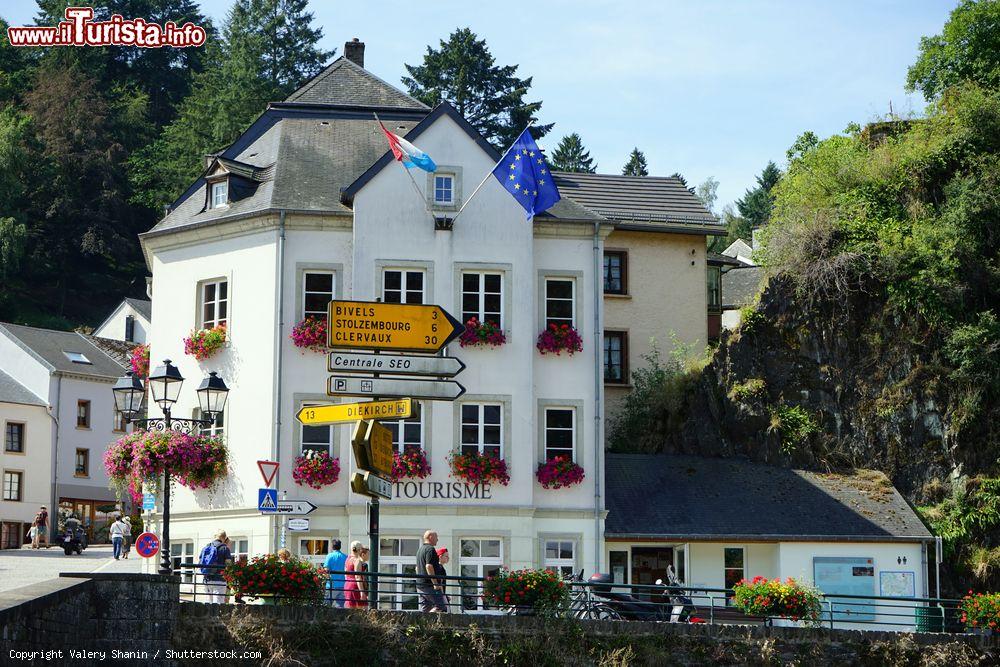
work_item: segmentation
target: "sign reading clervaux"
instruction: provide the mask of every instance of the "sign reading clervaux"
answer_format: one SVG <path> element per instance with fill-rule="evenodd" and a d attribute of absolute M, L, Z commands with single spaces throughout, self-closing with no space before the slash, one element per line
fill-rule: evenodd
<path fill-rule="evenodd" d="M 438 305 L 396 304 L 373 302 L 335 300 L 330 302 L 328 313 L 328 346 L 335 349 L 351 348 L 358 349 L 408 351 L 413 352 L 437 352 L 464 331 L 464 325 Z"/>

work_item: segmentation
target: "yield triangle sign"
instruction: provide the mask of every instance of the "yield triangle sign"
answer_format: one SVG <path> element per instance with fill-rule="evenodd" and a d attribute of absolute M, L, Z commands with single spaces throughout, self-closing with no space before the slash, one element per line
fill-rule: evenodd
<path fill-rule="evenodd" d="M 265 486 L 271 486 L 279 466 L 278 462 L 263 460 L 258 460 L 257 464 L 263 478 Z"/>

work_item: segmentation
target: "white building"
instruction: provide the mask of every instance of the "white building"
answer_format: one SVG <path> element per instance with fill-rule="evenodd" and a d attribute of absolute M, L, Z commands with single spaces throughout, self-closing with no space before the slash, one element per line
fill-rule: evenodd
<path fill-rule="evenodd" d="M 396 426 L 399 441 L 423 447 L 433 467 L 430 478 L 396 483 L 393 500 L 382 503 L 382 569 L 411 568 L 422 531 L 433 527 L 454 555 L 452 571 L 480 576 L 501 567 L 556 566 L 598 569 L 604 513 L 600 481 L 603 454 L 600 278 L 603 240 L 612 228 L 605 220 L 567 199 L 530 223 L 513 199 L 491 177 L 452 228 L 436 219 L 452 215 L 501 156 L 447 103 L 432 110 L 366 72 L 359 64 L 342 57 L 283 103 L 273 105 L 240 139 L 218 156 L 159 224 L 141 238 L 152 275 L 154 327 L 149 338 L 153 364 L 170 357 L 192 385 L 209 370 L 218 370 L 232 389 L 221 425 L 233 456 L 232 474 L 217 494 L 176 489 L 171 514 L 171 545 L 178 560 L 191 559 L 220 527 L 235 539 L 238 554 L 272 551 L 279 539 L 274 518 L 258 514 L 259 458 L 280 461 L 277 489 L 317 504 L 308 532 L 288 535 L 292 551 L 322 559 L 333 539 L 368 541 L 367 499 L 351 493 L 350 426 L 303 428 L 293 417 L 303 405 L 326 402 L 326 355 L 299 351 L 288 338 L 293 325 L 308 314 L 322 316 L 331 297 L 439 304 L 463 321 L 472 315 L 498 317 L 508 343 L 497 349 L 447 348 L 469 366 L 458 378 L 468 392 L 455 402 L 425 402 L 418 417 Z M 499 452 L 510 470 L 510 485 L 465 486 L 449 475 L 448 454 L 459 449 Z M 340 481 L 319 491 L 295 485 L 290 471 L 293 458 L 305 449 L 329 451 L 341 461 Z M 401 166 L 392 162 L 373 111 L 393 130 L 427 151 L 440 167 L 435 175 L 416 172 L 419 195 Z M 572 488 L 546 491 L 535 479 L 536 466 L 561 443 L 586 472 L 584 483 Z M 541 356 L 534 344 L 548 321 L 573 322 L 585 340 L 582 353 Z M 184 354 L 182 340 L 190 331 L 222 322 L 227 324 L 229 341 L 225 349 L 201 364 Z M 187 387 L 172 414 L 187 417 L 196 408 L 193 387 Z"/>
<path fill-rule="evenodd" d="M 139 344 L 146 342 L 151 326 L 150 320 L 152 306 L 151 301 L 131 298 L 125 298 L 94 331 L 94 335 L 103 338 Z"/>
<path fill-rule="evenodd" d="M 107 521 L 107 513 L 100 510 L 116 504 L 104 470 L 103 455 L 109 443 L 125 433 L 125 425 L 115 412 L 111 386 L 124 371 L 122 346 L 116 342 L 73 332 L 56 331 L 3 323 L 0 327 L 0 388 L 0 421 L 4 425 L 5 442 L 2 460 L 4 483 L 0 514 L 7 536 L 3 546 L 15 546 L 14 523 L 31 521 L 41 505 L 47 505 L 52 519 L 50 529 L 58 529 L 55 518 L 73 512 L 82 520 L 92 539 L 102 537 L 101 529 Z M 22 538 L 28 527 L 23 525 Z"/>

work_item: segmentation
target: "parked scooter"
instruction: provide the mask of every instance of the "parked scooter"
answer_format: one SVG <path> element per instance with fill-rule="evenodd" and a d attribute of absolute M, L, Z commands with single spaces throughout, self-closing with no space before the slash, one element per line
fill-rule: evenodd
<path fill-rule="evenodd" d="M 58 544 L 62 546 L 65 555 L 69 556 L 75 553 L 82 556 L 82 551 L 87 547 L 87 539 L 86 534 L 79 520 L 72 515 L 66 519 L 63 533 L 58 536 Z"/>
<path fill-rule="evenodd" d="M 665 587 L 662 596 L 665 602 L 670 604 L 670 622 L 701 622 L 693 620 L 694 605 L 692 599 L 683 593 L 683 583 L 678 579 L 672 566 L 667 566 L 667 585 L 660 579 L 655 580 L 656 585 Z"/>

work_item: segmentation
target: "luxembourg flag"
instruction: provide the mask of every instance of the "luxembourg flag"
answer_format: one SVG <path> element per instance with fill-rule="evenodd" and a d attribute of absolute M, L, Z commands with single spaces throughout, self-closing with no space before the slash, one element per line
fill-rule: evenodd
<path fill-rule="evenodd" d="M 436 171 L 436 165 L 430 156 L 401 137 L 387 130 L 380 120 L 379 123 L 384 134 L 385 134 L 396 160 L 401 162 L 407 168 L 417 167 L 428 172 L 432 172 Z"/>

